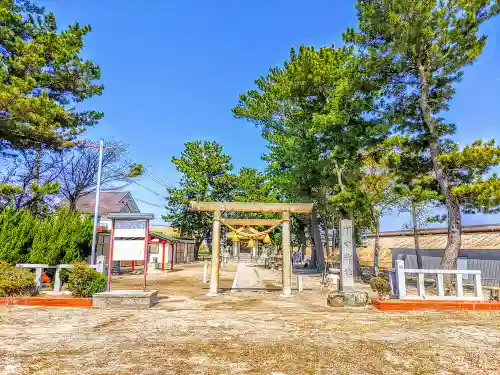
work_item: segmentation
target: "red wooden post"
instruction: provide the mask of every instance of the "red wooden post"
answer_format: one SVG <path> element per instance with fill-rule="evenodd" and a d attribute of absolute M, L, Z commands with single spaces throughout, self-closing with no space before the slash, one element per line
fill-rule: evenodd
<path fill-rule="evenodd" d="M 149 241 L 149 220 L 146 220 L 145 235 L 145 239 L 144 258 L 144 284 L 143 289 L 146 290 L 147 270 L 148 255 Z"/>
<path fill-rule="evenodd" d="M 131 271 L 134 272 L 135 270 L 135 260 L 132 260 L 131 267 Z"/>
<path fill-rule="evenodd" d="M 174 266 L 174 244 L 173 242 L 169 243 L 171 244 L 171 270 L 173 270 Z"/>
<path fill-rule="evenodd" d="M 113 218 L 112 222 L 112 226 L 111 235 L 108 252 L 108 270 L 107 291 L 111 291 L 111 282 L 112 274 L 113 260 L 112 262 L 113 257 L 114 237 L 115 221 Z"/>
<path fill-rule="evenodd" d="M 165 271 L 165 249 L 166 245 L 164 241 L 162 244 L 162 271 Z"/>

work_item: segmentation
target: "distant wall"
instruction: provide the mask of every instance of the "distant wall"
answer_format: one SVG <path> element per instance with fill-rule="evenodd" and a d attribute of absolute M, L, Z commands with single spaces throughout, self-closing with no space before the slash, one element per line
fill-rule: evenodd
<path fill-rule="evenodd" d="M 414 239 L 410 232 L 395 232 L 395 234 L 389 232 L 381 233 L 380 242 L 380 248 L 379 260 L 381 268 L 388 268 L 392 267 L 392 256 L 391 249 L 414 249 Z M 467 250 L 500 250 L 500 231 L 494 230 L 495 231 L 468 233 L 462 233 L 462 249 Z M 438 250 L 446 248 L 447 237 L 446 233 L 430 233 L 420 235 L 420 247 L 423 249 L 434 249 Z M 374 237 L 370 234 L 362 245 L 358 246 L 357 251 L 360 265 L 366 267 L 373 266 Z"/>
<path fill-rule="evenodd" d="M 498 284 L 500 281 L 500 250 L 493 250 L 460 250 L 457 262 L 457 268 L 462 269 L 477 270 L 481 270 L 482 274 L 481 276 L 484 284 Z M 394 268 L 396 260 L 404 260 L 405 264 L 405 268 L 413 269 L 417 268 L 417 262 L 414 249 L 392 249 L 392 264 Z M 421 251 L 423 264 L 423 268 L 430 269 L 438 269 L 444 252 L 444 250 L 438 249 L 425 249 Z"/>

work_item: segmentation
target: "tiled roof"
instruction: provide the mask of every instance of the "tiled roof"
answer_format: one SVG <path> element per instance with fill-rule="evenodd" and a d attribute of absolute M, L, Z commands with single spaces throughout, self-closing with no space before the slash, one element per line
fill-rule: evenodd
<path fill-rule="evenodd" d="M 119 213 L 123 211 L 131 197 L 129 192 L 125 191 L 121 192 L 101 192 L 100 194 L 99 211 L 100 215 L 112 213 Z M 80 198 L 77 202 L 76 209 L 80 212 L 84 213 L 93 214 L 95 209 L 96 192 L 90 193 Z"/>
<path fill-rule="evenodd" d="M 500 250 L 500 232 L 484 232 L 480 233 L 462 233 L 462 244 L 461 249 L 466 250 Z M 392 262 L 391 249 L 396 248 L 405 248 L 414 249 L 414 241 L 413 236 L 407 235 L 398 235 L 390 237 L 380 237 L 380 258 L 382 267 L 390 267 Z M 447 234 L 429 234 L 420 236 L 420 249 L 445 249 L 447 241 Z M 363 265 L 371 265 L 373 262 L 373 254 L 374 238 L 369 238 L 360 246 L 358 246 L 357 251 L 360 263 Z"/>

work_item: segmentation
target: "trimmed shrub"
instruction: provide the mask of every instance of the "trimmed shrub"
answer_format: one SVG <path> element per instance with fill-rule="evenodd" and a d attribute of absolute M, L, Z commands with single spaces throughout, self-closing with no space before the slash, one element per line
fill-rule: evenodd
<path fill-rule="evenodd" d="M 382 277 L 372 277 L 370 280 L 370 285 L 372 290 L 377 292 L 380 300 L 388 299 L 391 293 L 391 286 L 388 280 Z"/>
<path fill-rule="evenodd" d="M 68 280 L 68 288 L 75 297 L 91 297 L 93 293 L 98 293 L 104 291 L 107 281 L 106 277 L 92 268 L 84 261 L 81 261 L 73 263 L 74 268 L 70 270 Z"/>
<path fill-rule="evenodd" d="M 0 261 L 0 297 L 5 297 L 28 296 L 36 294 L 36 284 L 33 273 L 26 269 L 15 267 L 4 261 Z"/>

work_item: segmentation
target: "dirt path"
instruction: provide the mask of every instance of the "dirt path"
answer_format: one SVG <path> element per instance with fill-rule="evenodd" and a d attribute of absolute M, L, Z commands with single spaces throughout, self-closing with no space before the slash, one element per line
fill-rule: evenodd
<path fill-rule="evenodd" d="M 0 374 L 246 374 L 250 375 L 281 373 L 291 375 L 316 374 L 420 374 L 500 374 L 500 314 L 472 312 L 422 312 L 382 313 L 370 307 L 361 309 L 326 309 L 320 289 L 315 288 L 288 299 L 279 298 L 279 291 L 229 293 L 216 297 L 206 297 L 207 287 L 201 284 L 200 266 L 164 275 L 151 276 L 150 285 L 159 288 L 164 297 L 154 308 L 144 311 L 0 307 Z M 142 283 L 140 275 L 115 278 L 114 287 L 125 288 Z M 223 271 L 221 279 L 230 287 L 234 271 Z M 279 284 L 279 273 L 275 273 L 274 283 Z"/>

